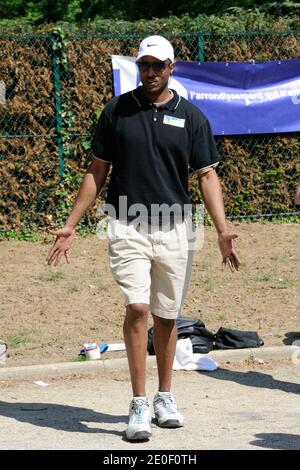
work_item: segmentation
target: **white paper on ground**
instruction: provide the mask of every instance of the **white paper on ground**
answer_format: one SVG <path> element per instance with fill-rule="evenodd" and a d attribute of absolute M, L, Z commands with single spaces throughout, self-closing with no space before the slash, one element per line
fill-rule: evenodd
<path fill-rule="evenodd" d="M 42 381 L 35 381 L 34 384 L 36 384 L 40 386 L 47 387 L 48 385 L 48 384 Z"/>
<path fill-rule="evenodd" d="M 125 344 L 123 343 L 108 343 L 108 347 L 107 352 L 112 351 L 118 351 L 125 350 L 126 348 Z"/>
<path fill-rule="evenodd" d="M 6 360 L 7 344 L 4 342 L 0 340 L 0 365 L 3 364 L 5 364 Z"/>
<path fill-rule="evenodd" d="M 177 339 L 175 358 L 174 357 L 173 368 L 175 370 L 198 370 L 213 371 L 217 369 L 218 365 L 213 359 L 208 356 L 200 354 L 193 353 L 192 343 L 189 338 L 182 339 L 178 340 Z"/>

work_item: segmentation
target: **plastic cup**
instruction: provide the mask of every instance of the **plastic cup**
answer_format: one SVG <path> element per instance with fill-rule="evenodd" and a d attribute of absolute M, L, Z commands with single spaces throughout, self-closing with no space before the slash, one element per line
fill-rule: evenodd
<path fill-rule="evenodd" d="M 98 344 L 96 343 L 92 344 L 88 344 L 84 345 L 84 349 L 85 355 L 88 360 L 95 360 L 100 358 L 101 356 L 100 350 Z"/>

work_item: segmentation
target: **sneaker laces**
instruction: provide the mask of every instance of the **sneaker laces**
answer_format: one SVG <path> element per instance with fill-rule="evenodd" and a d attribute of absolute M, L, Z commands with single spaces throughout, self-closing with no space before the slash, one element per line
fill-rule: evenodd
<path fill-rule="evenodd" d="M 165 408 L 167 412 L 174 413 L 176 413 L 176 404 L 174 399 L 172 395 L 170 394 L 165 394 L 163 395 L 157 395 L 157 397 L 155 401 L 158 404 L 156 405 L 161 405 Z"/>
<path fill-rule="evenodd" d="M 135 399 L 132 401 L 132 405 L 131 410 L 134 412 L 135 416 L 136 423 L 139 424 L 143 423 L 144 417 L 144 412 L 147 411 L 148 411 L 149 406 L 148 402 L 144 399 Z"/>

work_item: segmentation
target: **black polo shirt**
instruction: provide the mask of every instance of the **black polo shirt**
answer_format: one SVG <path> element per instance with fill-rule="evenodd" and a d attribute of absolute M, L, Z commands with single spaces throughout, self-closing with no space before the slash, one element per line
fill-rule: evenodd
<path fill-rule="evenodd" d="M 188 184 L 189 167 L 193 170 L 199 170 L 217 163 L 218 157 L 215 143 L 208 120 L 199 109 L 185 99 L 181 97 L 173 90 L 174 97 L 165 104 L 157 107 L 147 101 L 141 87 L 115 98 L 108 103 L 101 114 L 92 143 L 92 150 L 95 157 L 112 163 L 112 170 L 106 203 L 113 205 L 116 210 L 116 216 L 119 217 L 119 196 L 127 196 L 127 207 L 137 204 L 141 204 L 147 208 L 147 214 L 151 216 L 151 207 L 163 204 L 180 208 L 182 215 L 184 206 L 190 203 Z"/>

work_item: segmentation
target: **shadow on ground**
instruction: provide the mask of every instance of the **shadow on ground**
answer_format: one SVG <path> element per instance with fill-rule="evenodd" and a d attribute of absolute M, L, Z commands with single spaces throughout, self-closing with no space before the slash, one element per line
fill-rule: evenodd
<path fill-rule="evenodd" d="M 272 375 L 266 374 L 261 372 L 251 371 L 247 371 L 245 372 L 230 370 L 220 368 L 215 371 L 207 373 L 208 372 L 201 372 L 201 374 L 205 373 L 207 375 L 215 379 L 220 380 L 235 382 L 242 385 L 259 388 L 274 389 L 280 390 L 289 393 L 300 394 L 300 385 L 297 383 L 283 381 L 274 379 Z"/>
<path fill-rule="evenodd" d="M 251 441 L 250 444 L 260 447 L 269 449 L 288 450 L 300 450 L 300 436 L 295 434 L 273 433 L 261 433 L 254 436 L 258 439 L 257 440 Z"/>
<path fill-rule="evenodd" d="M 123 436 L 123 432 L 112 430 L 100 428 L 101 423 L 115 424 L 120 422 L 127 423 L 129 416 L 124 416 L 112 415 L 95 411 L 91 409 L 83 408 L 72 406 L 49 403 L 12 403 L 0 401 L 0 415 L 15 419 L 17 421 L 29 423 L 36 426 L 42 427 L 46 427 L 69 432 L 100 433 L 113 434 L 119 436 Z M 92 424 L 91 428 L 86 422 Z"/>

